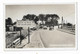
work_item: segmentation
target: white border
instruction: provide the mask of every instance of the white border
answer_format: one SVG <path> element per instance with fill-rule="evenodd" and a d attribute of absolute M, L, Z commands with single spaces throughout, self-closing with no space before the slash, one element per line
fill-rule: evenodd
<path fill-rule="evenodd" d="M 58 51 L 65 50 L 70 51 L 79 49 L 78 48 L 78 23 L 77 10 L 77 2 L 65 2 L 67 3 L 63 2 L 59 2 L 55 3 L 56 2 L 53 2 L 49 3 L 16 3 L 18 4 L 14 3 L 4 3 L 3 6 L 3 10 L 4 8 L 3 13 L 4 21 L 3 19 L 4 23 L 3 25 L 5 25 L 5 14 L 6 10 L 5 12 L 5 6 L 8 5 L 44 5 L 42 4 L 46 5 L 53 4 L 51 5 L 58 4 L 75 4 L 75 22 L 76 26 L 75 31 L 76 35 L 75 33 L 75 48 L 17 48 L 13 49 L 9 48 L 6 49 L 5 46 L 5 26 L 2 28 L 4 28 L 3 32 L 4 30 L 3 34 L 4 32 L 4 50 L 9 50 L 9 51 L 12 50 L 21 50 L 34 51 L 51 51 L 55 50 L 53 51 L 60 50 Z"/>

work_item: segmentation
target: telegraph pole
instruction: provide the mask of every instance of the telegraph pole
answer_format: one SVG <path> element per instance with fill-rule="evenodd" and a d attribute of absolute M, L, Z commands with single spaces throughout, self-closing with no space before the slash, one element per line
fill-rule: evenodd
<path fill-rule="evenodd" d="M 62 18 L 62 21 L 61 30 L 63 26 L 63 16 Z"/>
<path fill-rule="evenodd" d="M 30 28 L 28 26 L 28 45 L 30 42 Z"/>
<path fill-rule="evenodd" d="M 20 45 L 22 41 L 21 38 L 21 28 L 20 30 Z"/>

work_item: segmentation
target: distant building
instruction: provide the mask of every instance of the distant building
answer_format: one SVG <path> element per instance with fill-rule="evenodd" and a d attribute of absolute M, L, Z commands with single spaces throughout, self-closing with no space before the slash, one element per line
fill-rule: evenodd
<path fill-rule="evenodd" d="M 27 21 L 21 20 L 17 20 L 16 27 L 22 27 L 23 29 L 27 29 L 28 27 L 32 28 L 37 26 L 36 25 L 34 21 L 30 20 L 25 20 Z"/>

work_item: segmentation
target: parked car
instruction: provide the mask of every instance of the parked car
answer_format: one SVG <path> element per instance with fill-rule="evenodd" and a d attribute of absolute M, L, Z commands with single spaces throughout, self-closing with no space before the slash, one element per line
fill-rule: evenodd
<path fill-rule="evenodd" d="M 40 25 L 40 29 L 44 28 L 43 27 L 43 25 Z"/>
<path fill-rule="evenodd" d="M 49 29 L 50 30 L 54 29 L 54 27 L 52 26 L 50 26 Z"/>
<path fill-rule="evenodd" d="M 31 30 L 38 30 L 36 29 L 38 28 L 35 27 L 31 28 Z"/>
<path fill-rule="evenodd" d="M 47 29 L 47 26 L 44 26 L 43 29 Z"/>

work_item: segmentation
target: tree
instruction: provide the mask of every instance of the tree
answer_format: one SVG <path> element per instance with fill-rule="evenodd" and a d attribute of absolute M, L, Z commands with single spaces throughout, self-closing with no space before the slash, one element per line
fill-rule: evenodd
<path fill-rule="evenodd" d="M 11 18 L 9 16 L 7 20 L 6 18 L 6 23 L 5 21 L 6 25 L 12 25 L 13 23 Z"/>
<path fill-rule="evenodd" d="M 30 20 L 34 20 L 36 16 L 37 15 L 31 14 L 26 14 L 28 15 L 24 15 L 22 20 L 26 20 L 26 19 Z"/>
<path fill-rule="evenodd" d="M 45 23 L 56 25 L 58 25 L 58 21 L 59 17 L 57 14 L 46 14 L 46 20 L 47 22 Z M 49 23 L 48 21 L 49 19 Z"/>
<path fill-rule="evenodd" d="M 31 20 L 34 20 L 36 17 L 36 15 L 32 14 L 31 16 Z"/>
<path fill-rule="evenodd" d="M 47 21 L 50 16 L 50 14 L 46 14 L 45 20 Z"/>
<path fill-rule="evenodd" d="M 51 14 L 52 20 L 51 22 L 55 25 L 58 25 L 58 21 L 59 17 L 57 14 Z"/>
<path fill-rule="evenodd" d="M 22 19 L 22 20 L 26 20 L 27 18 L 27 16 L 25 14 Z"/>
<path fill-rule="evenodd" d="M 58 20 L 59 18 L 60 17 L 56 14 L 51 14 L 52 19 Z"/>
<path fill-rule="evenodd" d="M 72 26 L 72 24 L 71 23 L 67 23 L 67 26 Z"/>
<path fill-rule="evenodd" d="M 41 21 L 45 20 L 45 15 L 43 14 L 39 14 L 39 18 Z"/>
<path fill-rule="evenodd" d="M 6 29 L 6 31 L 9 31 L 9 26 L 7 25 L 13 25 L 13 24 L 12 20 L 9 16 L 8 19 L 5 20 L 6 27 L 5 25 Z"/>
<path fill-rule="evenodd" d="M 37 15 L 36 18 L 35 17 L 34 21 L 37 25 L 37 22 L 39 19 Z"/>

